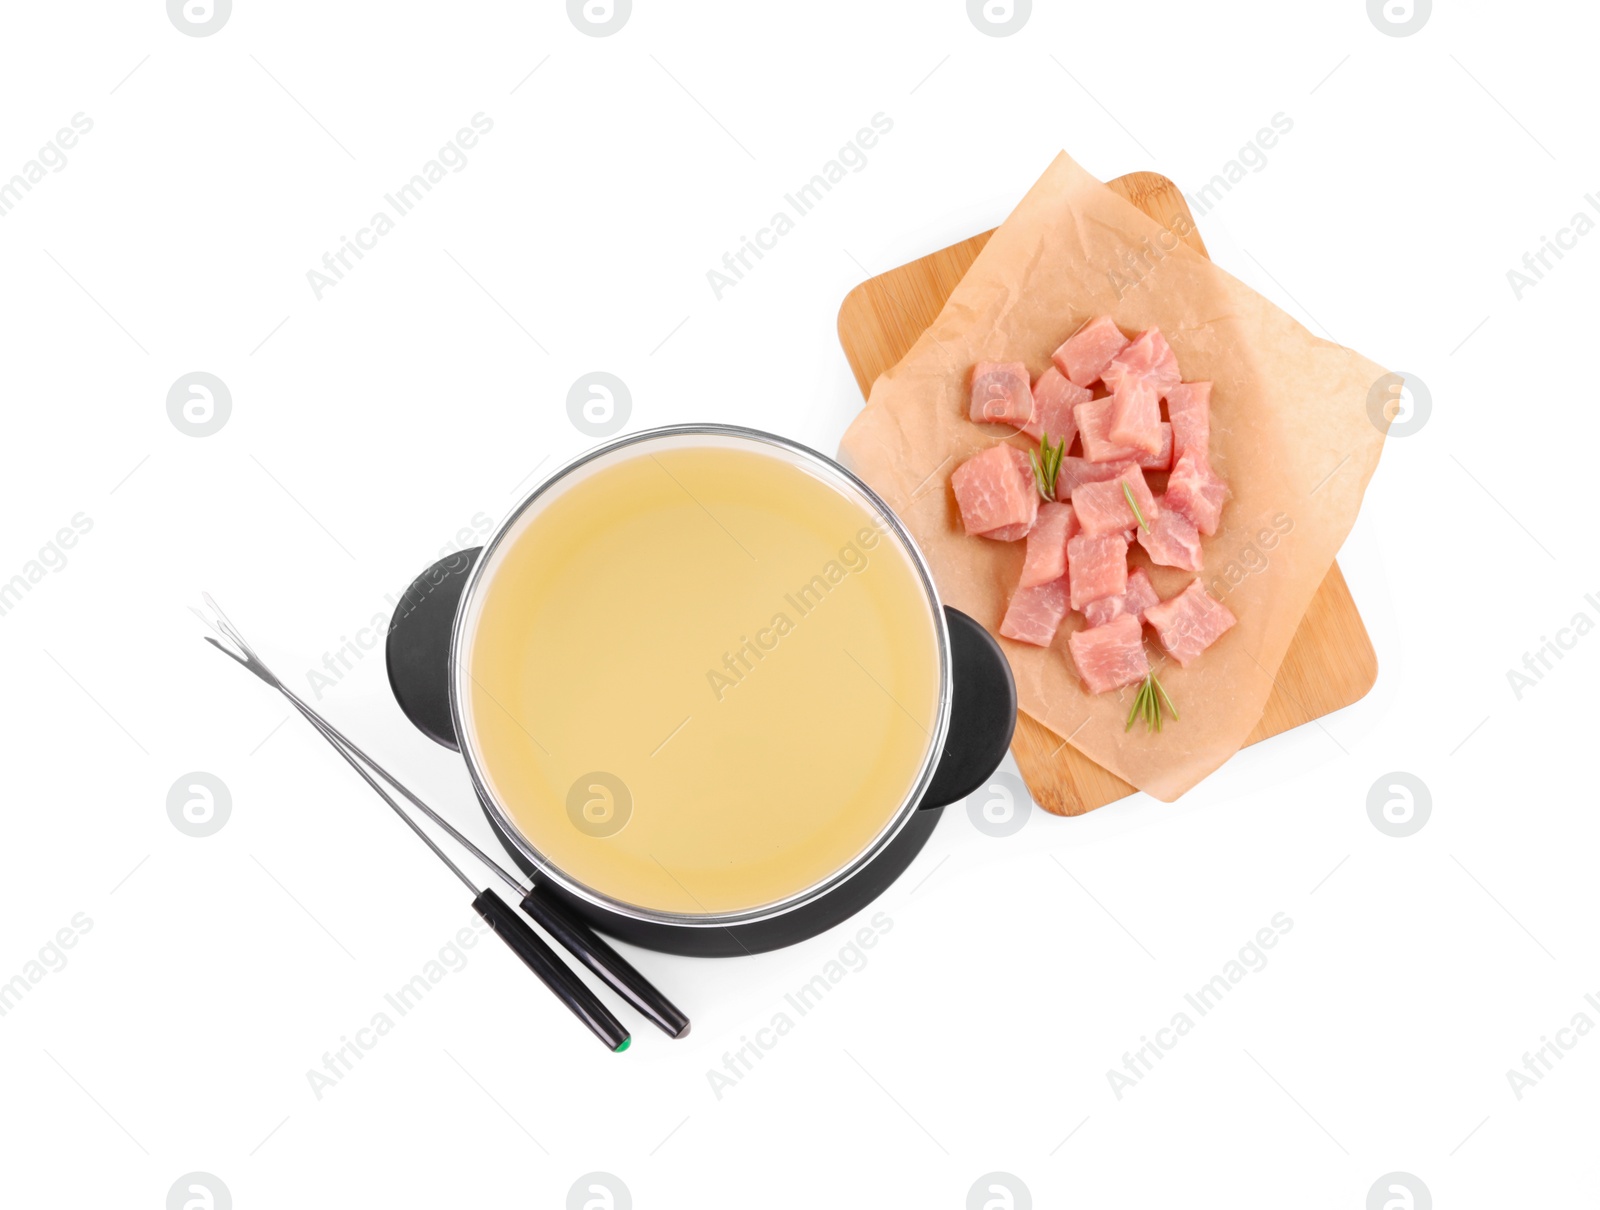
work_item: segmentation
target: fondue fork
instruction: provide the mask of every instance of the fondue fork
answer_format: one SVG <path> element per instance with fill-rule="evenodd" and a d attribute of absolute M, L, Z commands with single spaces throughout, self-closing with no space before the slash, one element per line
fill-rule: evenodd
<path fill-rule="evenodd" d="M 521 899 L 521 906 L 562 945 L 672 1038 L 689 1033 L 689 1019 L 612 947 L 560 905 L 535 882 L 530 886 L 519 881 L 285 686 L 257 654 L 208 594 L 203 598 L 216 616 L 215 622 L 196 610 L 196 615 L 226 640 L 228 646 L 207 635 L 207 641 L 278 691 L 305 717 L 448 868 L 477 893 L 477 887 L 372 776 L 373 771 L 505 882 Z M 472 905 L 574 1013 L 614 1050 L 626 1049 L 629 1039 L 626 1031 L 592 993 L 550 949 L 492 890 L 484 889 Z"/>
<path fill-rule="evenodd" d="M 379 784 L 360 761 L 320 725 L 318 730 L 460 881 L 476 894 L 472 907 L 490 927 L 588 1028 L 615 1053 L 627 1049 L 631 1035 L 591 990 L 581 983 L 541 938 L 490 888 L 481 889 L 465 874 Z M 207 603 L 218 614 L 216 628 L 238 651 L 207 635 L 205 640 L 291 699 L 309 720 L 314 714 L 278 680 L 208 596 Z"/>

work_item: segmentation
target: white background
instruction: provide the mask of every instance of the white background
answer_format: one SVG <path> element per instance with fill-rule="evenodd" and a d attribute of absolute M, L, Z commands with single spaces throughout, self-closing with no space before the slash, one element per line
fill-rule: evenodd
<path fill-rule="evenodd" d="M 244 1206 L 561 1205 L 581 1173 L 615 1173 L 638 1206 L 961 1206 L 980 1173 L 1013 1173 L 1039 1205 L 1361 1207 L 1382 1173 L 1414 1173 L 1440 1206 L 1582 1205 L 1595 1198 L 1599 1038 L 1591 1033 L 1519 1101 L 1505 1075 L 1600 995 L 1594 928 L 1593 682 L 1600 638 L 1587 636 L 1519 700 L 1505 674 L 1599 595 L 1590 467 L 1599 439 L 1591 356 L 1600 235 L 1587 236 L 1518 300 L 1505 275 L 1600 191 L 1592 123 L 1593 14 L 1579 5 L 1445 4 L 1411 37 L 1379 33 L 1360 2 L 1037 6 L 1018 34 L 985 36 L 957 0 L 769 5 L 640 1 L 614 37 L 585 37 L 556 2 L 411 5 L 239 1 L 219 33 L 183 36 L 157 1 L 10 5 L 0 43 L 0 179 L 19 170 L 79 111 L 94 129 L 0 221 L 5 414 L 0 581 L 20 572 L 80 512 L 93 527 L 0 622 L 7 834 L 0 856 L 0 981 L 20 972 L 78 912 L 93 926 L 0 1022 L 0 1134 L 7 1205 L 160 1207 L 180 1173 L 213 1172 Z M 1060 148 L 1101 177 L 1158 168 L 1193 193 L 1280 111 L 1294 128 L 1200 224 L 1219 261 L 1311 327 L 1427 384 L 1433 411 L 1414 436 L 1391 439 L 1341 561 L 1380 655 L 1379 686 L 1356 707 L 1244 752 L 1173 807 L 1137 797 L 1071 821 L 1035 812 L 1016 836 L 991 839 L 952 808 L 913 867 L 876 905 L 893 926 L 858 968 L 719 1099 L 706 1075 L 839 953 L 861 921 L 779 953 L 712 962 L 637 953 L 639 964 L 695 1018 L 679 1043 L 636 1021 L 632 1050 L 607 1055 L 501 947 L 485 941 L 320 1101 L 305 1077 L 472 919 L 461 889 L 281 701 L 210 651 L 186 606 L 208 589 L 295 684 L 465 530 L 501 515 L 528 478 L 585 448 L 564 407 L 577 376 L 604 369 L 631 388 L 631 428 L 692 419 L 749 422 L 831 451 L 861 400 L 835 339 L 837 305 L 858 280 L 999 222 Z M 459 760 L 408 727 L 372 654 L 320 699 L 327 713 L 433 803 L 486 837 Z M 720 302 L 705 275 L 880 111 L 894 124 L 867 160 Z M 495 123 L 468 160 L 318 302 L 305 276 L 478 112 Z M 1106 1077 L 1280 911 L 1294 921 L 1269 958 L 1120 1100 Z M 198 440 L 168 421 L 166 390 L 193 369 L 219 375 L 233 395 L 227 426 Z M 168 788 L 192 770 L 221 777 L 233 799 L 226 827 L 195 840 L 167 820 Z M 1416 774 L 1432 794 L 1427 826 L 1394 840 L 1368 820 L 1368 791 L 1394 770 Z"/>

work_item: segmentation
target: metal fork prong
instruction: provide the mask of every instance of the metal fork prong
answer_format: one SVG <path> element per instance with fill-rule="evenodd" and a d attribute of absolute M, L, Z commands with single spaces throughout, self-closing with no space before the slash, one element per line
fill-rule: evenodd
<path fill-rule="evenodd" d="M 245 647 L 220 629 L 200 611 L 190 607 L 192 612 L 221 638 L 215 638 L 209 635 L 203 637 L 216 648 L 254 672 L 258 662 L 253 660 L 253 652 L 249 652 Z"/>
<path fill-rule="evenodd" d="M 285 696 L 296 709 L 351 766 L 463 882 L 477 890 L 460 869 L 374 779 L 368 765 L 404 796 L 466 847 L 519 893 L 526 894 L 528 888 L 519 883 L 480 849 L 368 757 L 286 687 L 258 657 L 245 658 L 235 653 L 211 636 L 204 636 L 206 641 Z"/>
<path fill-rule="evenodd" d="M 209 592 L 202 590 L 201 595 L 202 599 L 218 618 L 225 621 L 226 616 L 214 598 Z"/>
<path fill-rule="evenodd" d="M 223 640 L 226 646 L 219 644 L 219 648 L 249 667 L 249 657 L 254 655 L 235 628 L 228 624 L 226 628 L 217 619 L 190 605 L 190 610 L 206 627 Z M 215 602 L 206 594 L 202 594 L 214 610 Z"/>
<path fill-rule="evenodd" d="M 189 610 L 210 630 L 215 634 L 224 639 L 228 637 L 220 628 L 213 619 L 209 617 L 201 610 L 189 605 Z"/>
<path fill-rule="evenodd" d="M 210 635 L 204 636 L 204 640 L 228 657 L 248 669 L 252 668 L 248 661 L 228 648 L 225 644 Z"/>
<path fill-rule="evenodd" d="M 216 616 L 215 622 L 205 618 L 198 610 L 193 611 L 242 653 L 241 662 L 265 682 L 284 692 L 288 692 L 280 680 L 244 637 L 235 625 L 227 617 L 209 594 L 201 594 Z"/>
<path fill-rule="evenodd" d="M 216 621 L 212 628 L 216 629 L 248 655 L 259 660 L 252 647 L 211 595 L 202 591 L 202 599 L 215 615 Z"/>
<path fill-rule="evenodd" d="M 241 656 L 227 648 L 225 644 L 209 639 L 218 649 L 231 656 L 246 669 L 271 688 L 277 689 L 281 692 L 286 692 L 271 670 L 261 663 L 257 658 Z"/>
<path fill-rule="evenodd" d="M 248 654 L 255 656 L 254 649 L 244 637 L 241 631 L 233 624 L 229 618 L 218 609 L 214 601 L 210 601 L 210 606 L 217 612 L 218 627 L 222 633 Z"/>
<path fill-rule="evenodd" d="M 404 798 L 470 852 L 519 894 L 527 894 L 529 887 L 513 876 L 449 821 L 426 803 L 289 689 L 254 651 L 221 612 L 208 594 L 203 594 L 208 604 L 232 633 L 229 637 L 245 654 L 240 656 L 208 636 L 207 640 L 285 697 L 306 720 L 365 775 L 368 769 L 377 774 Z"/>

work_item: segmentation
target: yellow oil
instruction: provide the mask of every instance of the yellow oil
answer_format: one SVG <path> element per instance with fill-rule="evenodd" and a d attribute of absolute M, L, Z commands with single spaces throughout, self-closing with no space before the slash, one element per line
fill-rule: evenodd
<path fill-rule="evenodd" d="M 679 446 L 638 453 L 594 471 L 557 495 L 512 542 L 486 585 L 481 616 L 469 647 L 471 723 L 483 768 L 494 792 L 538 851 L 581 883 L 624 903 L 674 913 L 734 912 L 775 903 L 814 885 L 849 863 L 884 830 L 917 778 L 936 728 L 939 690 L 937 631 L 915 567 L 867 504 L 778 456 L 747 448 Z"/>

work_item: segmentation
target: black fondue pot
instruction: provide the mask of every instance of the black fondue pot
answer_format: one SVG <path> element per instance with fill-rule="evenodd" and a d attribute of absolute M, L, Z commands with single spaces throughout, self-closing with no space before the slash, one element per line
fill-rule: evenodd
<path fill-rule="evenodd" d="M 674 426 L 630 434 L 589 451 L 539 484 L 513 509 L 484 546 L 443 558 L 417 577 L 398 603 L 386 641 L 386 662 L 391 687 L 403 712 L 427 737 L 464 755 L 484 812 L 513 861 L 538 884 L 598 930 L 648 948 L 687 955 L 732 956 L 776 948 L 809 938 L 849 918 L 881 894 L 909 865 L 926 842 L 944 808 L 980 788 L 1003 758 L 1015 728 L 1017 699 L 1009 664 L 994 639 L 969 616 L 939 603 L 932 580 L 911 536 L 884 503 L 848 471 L 816 452 L 771 434 L 726 425 Z M 743 912 L 670 913 L 621 902 L 577 880 L 545 858 L 495 795 L 470 742 L 463 745 L 462 670 L 473 604 L 488 588 L 497 548 L 516 537 L 516 525 L 573 477 L 652 448 L 699 442 L 744 446 L 781 457 L 834 484 L 878 513 L 884 533 L 899 543 L 919 571 L 939 636 L 941 696 L 939 717 L 920 779 L 888 827 L 873 843 L 826 880 L 782 902 Z"/>

